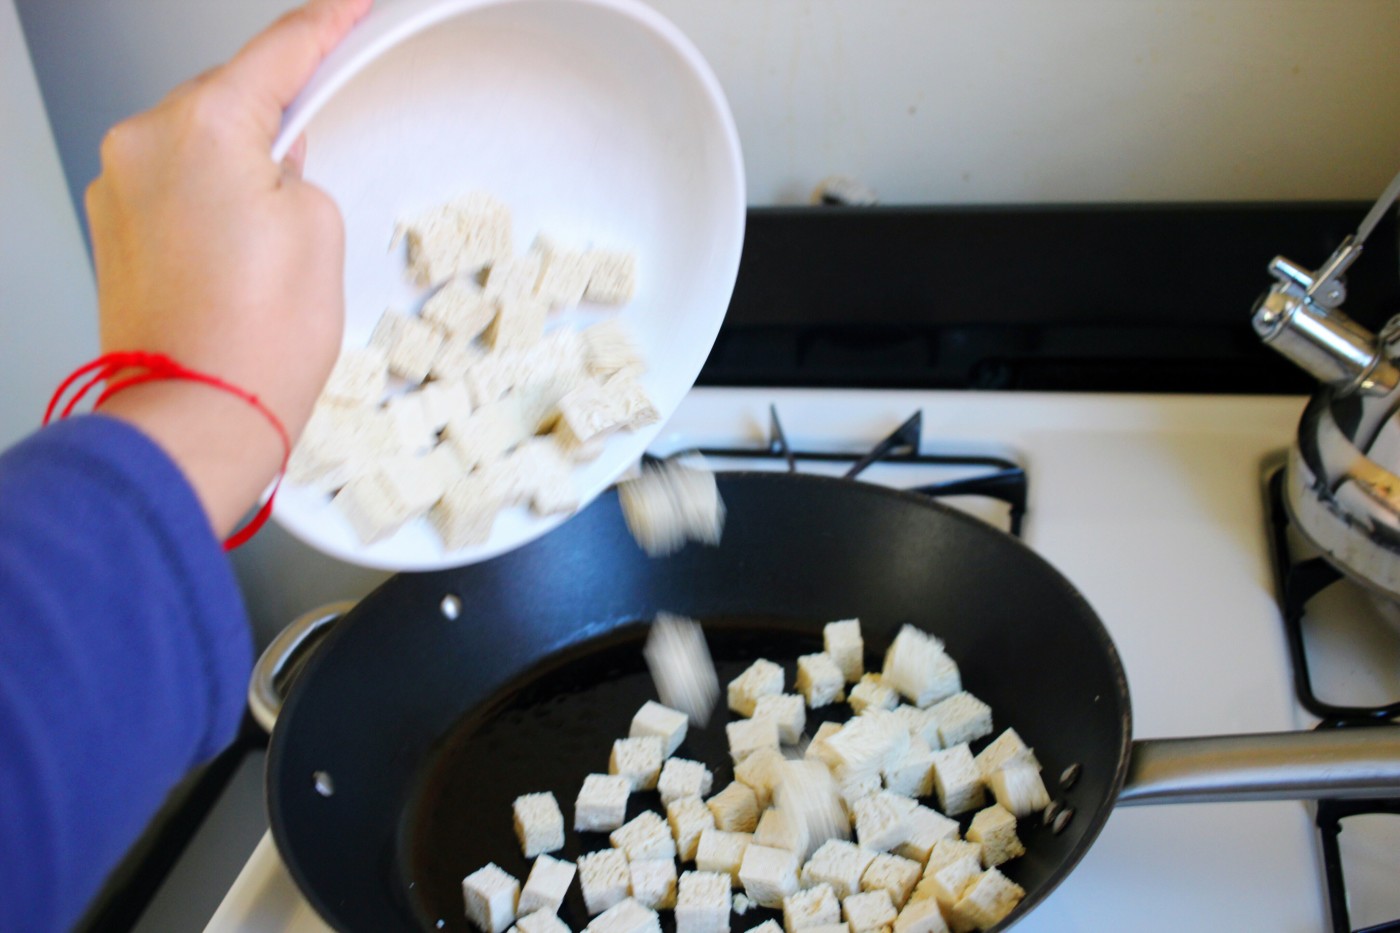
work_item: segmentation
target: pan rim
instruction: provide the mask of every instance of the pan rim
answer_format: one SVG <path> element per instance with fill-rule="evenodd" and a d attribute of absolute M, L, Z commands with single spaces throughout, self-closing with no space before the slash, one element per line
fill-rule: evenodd
<path fill-rule="evenodd" d="M 916 508 L 939 512 L 955 523 L 978 529 L 973 534 L 995 534 L 1043 566 L 1050 579 L 1089 617 L 1092 633 L 1108 664 L 1121 709 L 1117 763 L 1107 783 L 1102 804 L 1092 813 L 1078 815 L 1090 819 L 1078 842 L 1035 890 L 1028 893 L 1009 918 L 991 929 L 992 933 L 1008 929 L 1030 913 L 1063 883 L 1095 843 L 1115 809 L 1129 771 L 1133 738 L 1131 695 L 1122 659 L 1104 622 L 1085 597 L 1060 570 L 1025 541 L 963 511 L 918 492 L 824 474 L 755 470 L 716 471 L 718 482 L 797 482 L 815 485 L 849 484 L 867 494 L 901 500 Z M 275 727 L 269 740 L 264 775 L 264 792 L 270 830 L 280 858 L 299 891 L 326 924 L 337 931 L 354 932 L 341 922 L 341 914 L 313 885 L 295 856 L 283 816 L 286 804 L 276 779 L 291 729 Z M 278 718 L 278 726 L 294 718 L 316 674 L 349 629 L 344 623 L 358 617 L 364 604 L 395 578 L 391 578 L 353 607 L 314 651 L 289 692 Z M 604 491 L 585 511 L 616 498 L 616 487 Z M 424 574 L 399 574 L 406 577 L 453 573 L 452 569 Z M 490 561 L 470 566 L 487 567 Z"/>

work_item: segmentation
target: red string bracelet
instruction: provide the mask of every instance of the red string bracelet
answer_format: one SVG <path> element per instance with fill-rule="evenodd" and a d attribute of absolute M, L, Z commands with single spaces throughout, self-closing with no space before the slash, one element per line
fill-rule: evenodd
<path fill-rule="evenodd" d="M 43 425 L 50 424 L 57 410 L 58 421 L 68 418 L 80 402 L 102 383 L 107 383 L 93 404 L 94 410 L 123 389 L 153 381 L 180 380 L 204 384 L 236 396 L 257 410 L 276 429 L 283 446 L 283 455 L 279 471 L 265 501 L 247 523 L 224 541 L 224 551 L 233 550 L 250 540 L 270 517 L 275 497 L 286 471 L 291 451 L 290 437 L 283 423 L 256 395 L 214 376 L 183 366 L 164 354 L 129 351 L 105 354 L 78 368 L 59 385 L 45 411 Z M 58 406 L 71 391 L 71 396 L 60 411 Z M 116 376 L 130 370 L 136 371 L 113 381 Z"/>

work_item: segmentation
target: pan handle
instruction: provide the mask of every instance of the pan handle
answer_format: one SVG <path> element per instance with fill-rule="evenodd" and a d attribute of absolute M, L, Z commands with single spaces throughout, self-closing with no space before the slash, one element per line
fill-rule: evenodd
<path fill-rule="evenodd" d="M 1381 725 L 1321 731 L 1145 740 L 1133 741 L 1127 780 L 1116 801 L 1121 805 L 1260 800 L 1288 800 L 1330 798 L 1362 799 L 1400 797 L 1400 726 Z"/>
<path fill-rule="evenodd" d="M 326 604 L 301 615 L 286 627 L 266 648 L 255 665 L 248 688 L 248 706 L 253 719 L 270 735 L 290 686 L 311 652 L 329 632 L 335 623 L 355 605 L 352 600 Z"/>

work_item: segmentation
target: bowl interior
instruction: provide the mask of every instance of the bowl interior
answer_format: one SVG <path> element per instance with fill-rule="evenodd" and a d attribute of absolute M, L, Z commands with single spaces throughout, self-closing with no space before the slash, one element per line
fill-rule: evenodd
<path fill-rule="evenodd" d="M 416 20 L 379 39 L 382 47 L 355 60 L 328 63 L 354 72 L 306 121 L 308 148 L 305 175 L 335 197 L 346 224 L 346 346 L 362 346 L 385 308 L 416 312 L 428 294 L 405 281 L 402 247 L 391 243 L 397 222 L 471 190 L 490 193 L 512 208 L 516 251 L 523 252 L 541 231 L 565 243 L 631 249 L 638 257 L 638 294 L 619 312 L 645 353 L 649 369 L 642 381 L 665 420 L 693 383 L 711 347 L 735 283 L 744 217 L 742 165 L 731 116 L 709 68 L 676 29 L 642 6 L 614 0 L 501 0 L 422 5 Z M 323 493 L 292 487 L 280 492 L 275 516 L 287 529 L 311 545 L 348 561 L 391 569 L 428 569 L 473 563 L 516 547 L 556 526 L 564 517 L 535 518 L 522 508 L 503 511 L 487 544 L 447 553 L 424 519 L 410 524 L 390 539 L 365 547 Z M 613 436 L 602 456 L 574 473 L 578 491 L 586 503 L 633 463 L 660 427 Z M 550 326 L 581 326 L 602 315 L 583 308 L 554 317 Z"/>

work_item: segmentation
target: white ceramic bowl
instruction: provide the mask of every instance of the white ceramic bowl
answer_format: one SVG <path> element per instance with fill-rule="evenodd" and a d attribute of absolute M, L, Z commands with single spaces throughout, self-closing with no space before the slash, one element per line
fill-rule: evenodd
<path fill-rule="evenodd" d="M 346 223 L 346 346 L 363 346 L 380 314 L 389 307 L 415 311 L 424 296 L 404 280 L 402 251 L 389 251 L 395 222 L 469 191 L 489 192 L 512 208 L 518 252 L 544 229 L 559 239 L 635 250 L 638 258 L 638 292 L 619 313 L 643 349 L 650 367 L 642 381 L 665 421 L 692 385 L 714 342 L 735 282 L 743 234 L 745 195 L 741 154 L 732 116 L 714 74 L 691 43 L 668 21 L 636 0 L 401 0 L 373 11 L 326 60 L 286 116 L 273 156 L 279 159 L 301 131 L 309 138 L 305 176 L 332 194 Z M 422 570 L 464 565 L 506 552 L 544 533 L 568 516 L 535 517 L 522 507 L 502 512 L 487 543 L 447 552 L 425 519 L 414 522 L 389 539 L 364 546 L 325 494 L 284 485 L 273 513 L 280 525 L 311 546 L 351 563 L 393 570 Z M 576 487 L 586 504 L 636 461 L 662 425 L 612 436 L 599 459 L 576 470 Z M 577 327 L 599 315 L 577 310 L 563 322 Z"/>

